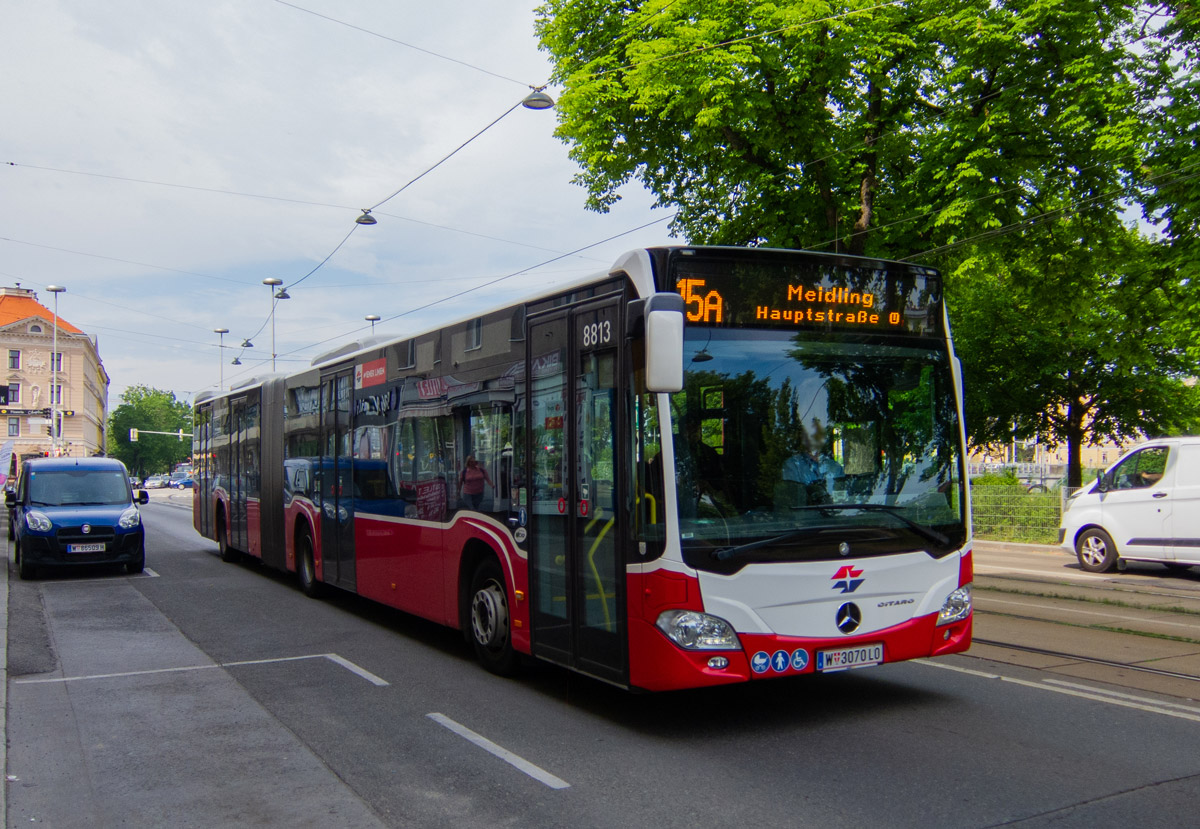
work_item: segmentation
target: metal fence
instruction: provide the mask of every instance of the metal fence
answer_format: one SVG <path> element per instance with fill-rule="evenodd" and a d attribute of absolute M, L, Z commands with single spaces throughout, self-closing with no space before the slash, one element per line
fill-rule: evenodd
<path fill-rule="evenodd" d="M 982 539 L 1048 544 L 1057 544 L 1057 532 L 1070 490 L 1065 485 L 1065 467 L 1061 465 L 1037 464 L 972 464 L 970 469 L 974 535 Z M 1085 481 L 1095 476 L 1093 471 L 1085 470 Z"/>
<path fill-rule="evenodd" d="M 1047 544 L 1055 544 L 1065 497 L 1062 487 L 1052 487 L 1045 491 L 1031 490 L 1021 485 L 972 485 L 972 500 L 974 535 L 982 539 Z"/>

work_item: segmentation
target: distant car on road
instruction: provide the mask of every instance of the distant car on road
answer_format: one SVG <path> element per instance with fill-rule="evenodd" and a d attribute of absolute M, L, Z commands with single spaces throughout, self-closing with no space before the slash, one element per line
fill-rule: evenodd
<path fill-rule="evenodd" d="M 194 487 L 194 480 L 190 477 L 186 477 L 171 482 L 170 486 L 173 488 L 185 489 Z"/>
<path fill-rule="evenodd" d="M 166 484 L 164 476 L 160 475 L 152 475 L 146 479 L 142 488 L 149 489 L 165 488 Z"/>
<path fill-rule="evenodd" d="M 32 578 L 40 567 L 58 567 L 109 563 L 123 565 L 129 574 L 142 572 L 145 559 L 144 532 L 137 505 L 148 503 L 148 494 L 143 490 L 134 495 L 126 468 L 120 461 L 110 458 L 34 458 L 24 463 L 15 493 L 6 494 L 6 503 L 12 510 L 10 529 L 14 536 L 18 571 L 22 579 Z"/>

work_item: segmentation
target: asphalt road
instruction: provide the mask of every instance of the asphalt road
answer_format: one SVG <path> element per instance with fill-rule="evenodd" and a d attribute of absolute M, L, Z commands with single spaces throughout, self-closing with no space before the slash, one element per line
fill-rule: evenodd
<path fill-rule="evenodd" d="M 225 565 L 190 526 L 190 513 L 157 499 L 144 510 L 149 541 L 146 575 L 132 577 L 104 572 L 9 583 L 7 826 L 517 826 L 526 827 L 821 826 L 1190 826 L 1200 794 L 1200 704 L 1076 681 L 1029 666 L 965 656 L 700 692 L 634 696 L 548 666 L 533 668 L 517 681 L 492 677 L 475 664 L 459 634 L 348 596 L 310 601 L 285 577 L 249 564 Z"/>

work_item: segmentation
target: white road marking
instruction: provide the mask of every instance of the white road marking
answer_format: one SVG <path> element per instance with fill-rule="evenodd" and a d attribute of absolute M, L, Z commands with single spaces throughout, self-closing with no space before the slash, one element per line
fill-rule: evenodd
<path fill-rule="evenodd" d="M 1192 721 L 1200 723 L 1200 709 L 1191 708 L 1128 695 L 1106 695 L 1107 692 L 1085 686 L 1057 687 L 1048 684 L 1051 680 L 1038 682 L 936 662 L 925 659 L 916 659 L 918 663 L 982 678 L 998 680 L 1028 687 L 1076 697 Z M 1170 708 L 1179 708 L 1184 710 L 1170 710 Z M 1085 688 L 1088 690 L 1076 690 L 1076 688 Z"/>
<path fill-rule="evenodd" d="M 1047 608 L 1046 604 L 989 598 L 983 598 L 983 602 L 991 604 L 1008 605 L 1025 608 L 1050 609 L 1060 612 L 1095 616 L 1100 618 L 1134 622 L 1147 621 L 1142 617 L 1127 616 L 1105 611 L 1062 607 Z M 1176 622 L 1155 620 L 1155 624 L 1175 626 L 1190 629 L 1196 629 L 1200 624 L 1200 618 L 1196 621 L 1190 622 Z"/>
<path fill-rule="evenodd" d="M 336 654 L 330 653 L 323 656 L 328 659 L 338 664 L 375 685 L 381 687 L 390 685 L 389 683 L 376 675 Z"/>
<path fill-rule="evenodd" d="M 72 586 L 82 584 L 123 584 L 126 579 L 153 578 L 161 578 L 160 574 L 150 568 L 146 568 L 139 574 L 122 575 L 100 576 L 92 578 L 77 578 L 58 580 L 44 580 L 39 583 L 42 587 Z M 92 565 L 99 567 L 104 565 Z M 85 567 L 90 565 L 80 565 Z"/>
<path fill-rule="evenodd" d="M 1045 683 L 1073 688 L 1114 697 L 1136 701 L 1145 701 L 1145 698 L 1109 690 L 1096 688 L 1081 684 L 1046 678 Z M 1193 713 L 1200 714 L 1200 709 L 1190 706 L 1174 703 L 1159 701 L 1153 701 L 1155 705 L 1163 707 L 1174 708 Z"/>
<path fill-rule="evenodd" d="M 439 713 L 428 713 L 427 717 L 479 747 L 511 765 L 547 786 L 554 789 L 570 788 L 570 784 L 563 780 L 501 747 L 479 734 Z"/>
<path fill-rule="evenodd" d="M 156 669 L 65 677 L 26 679 L 13 679 L 12 684 L 38 684 L 61 683 L 88 680 L 130 677 L 168 673 L 194 671 L 305 660 L 322 658 L 327 659 L 378 686 L 386 686 L 390 683 L 336 654 L 328 653 L 310 655 L 230 662 Z"/>
<path fill-rule="evenodd" d="M 1051 571 L 992 566 L 975 563 L 974 572 L 981 575 L 995 575 L 1018 574 L 1040 576 L 1044 578 L 1063 579 L 1088 582 L 1093 581 L 1111 581 L 1111 575 L 1093 574 L 1067 569 L 1060 571 Z"/>

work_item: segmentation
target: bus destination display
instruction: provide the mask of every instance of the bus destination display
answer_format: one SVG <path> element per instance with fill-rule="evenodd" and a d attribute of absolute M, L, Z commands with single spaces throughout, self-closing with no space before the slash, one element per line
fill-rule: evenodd
<path fill-rule="evenodd" d="M 884 333 L 931 333 L 937 329 L 938 279 L 919 273 L 871 269 L 831 268 L 757 268 L 750 272 L 736 267 L 719 270 L 715 268 L 680 268 L 674 273 L 674 287 L 684 299 L 686 318 L 690 324 L 721 326 L 780 327 L 832 330 L 866 330 Z"/>

